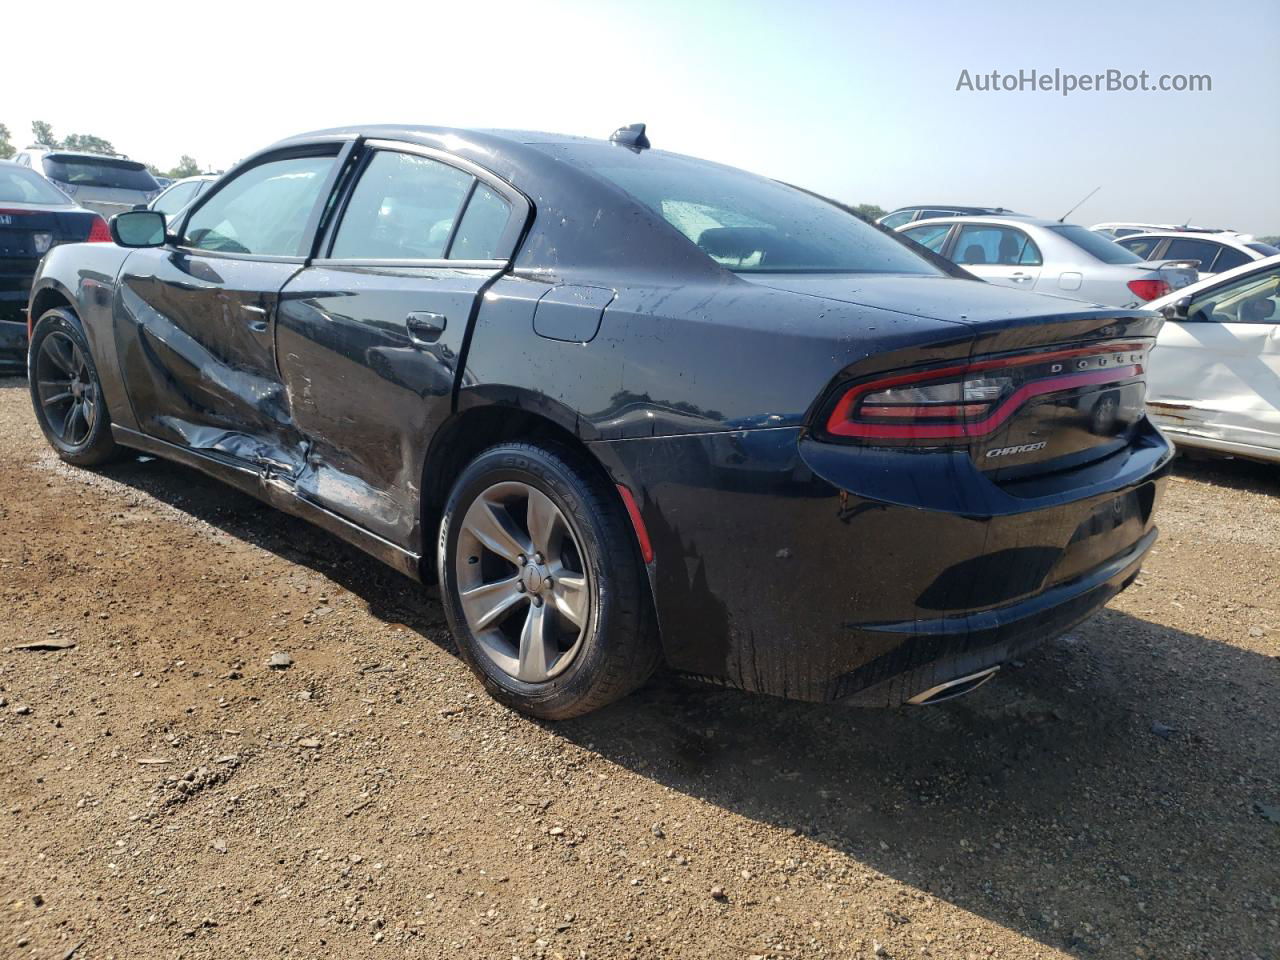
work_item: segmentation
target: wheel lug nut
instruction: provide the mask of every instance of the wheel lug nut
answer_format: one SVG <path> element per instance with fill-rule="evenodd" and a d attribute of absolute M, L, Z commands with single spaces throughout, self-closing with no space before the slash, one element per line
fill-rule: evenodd
<path fill-rule="evenodd" d="M 519 565 L 523 566 L 528 563 L 528 558 L 523 554 L 518 555 L 518 561 Z"/>
<path fill-rule="evenodd" d="M 552 577 L 549 576 L 544 579 L 544 585 L 546 589 L 551 589 L 554 585 Z"/>
<path fill-rule="evenodd" d="M 516 591 L 522 594 L 526 592 L 525 583 L 521 582 L 516 584 Z"/>
<path fill-rule="evenodd" d="M 541 553 L 536 553 L 534 556 L 534 562 L 537 564 L 542 564 L 544 561 L 543 557 Z"/>
<path fill-rule="evenodd" d="M 543 606 L 543 599 L 539 596 L 535 596 L 533 599 L 534 606 L 539 607 Z"/>

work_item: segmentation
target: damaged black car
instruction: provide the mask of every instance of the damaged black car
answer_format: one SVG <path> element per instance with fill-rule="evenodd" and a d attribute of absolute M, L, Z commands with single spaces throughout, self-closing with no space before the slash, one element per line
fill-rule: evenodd
<path fill-rule="evenodd" d="M 816 195 L 728 167 L 652 149 L 639 124 L 600 140 L 518 132 L 387 126 L 331 130 L 284 140 L 241 163 L 169 224 L 156 212 L 120 213 L 110 224 L 115 244 L 60 245 L 47 254 L 32 287 L 29 379 L 38 423 L 63 460 L 90 467 L 132 449 L 194 466 L 353 543 L 418 581 L 436 583 L 461 652 L 493 697 L 525 713 L 556 720 L 595 710 L 637 688 L 657 667 L 766 694 L 883 706 L 927 702 L 970 689 L 1021 652 L 1086 618 L 1132 581 L 1156 536 L 1153 513 L 1172 449 L 1144 414 L 1145 366 L 1160 320 L 1150 312 L 1109 308 L 988 285 Z"/>

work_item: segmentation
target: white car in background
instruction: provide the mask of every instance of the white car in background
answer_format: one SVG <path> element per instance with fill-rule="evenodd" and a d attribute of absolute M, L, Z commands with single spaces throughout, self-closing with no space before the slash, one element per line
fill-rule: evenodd
<path fill-rule="evenodd" d="M 1112 239 L 1117 239 L 1142 233 L 1163 231 L 1182 232 L 1215 233 L 1235 233 L 1231 229 L 1196 227 L 1188 225 L 1142 223 L 1140 222 L 1105 222 L 1093 225 L 1088 229 Z"/>
<path fill-rule="evenodd" d="M 1272 256 L 1219 274 L 1150 304 L 1167 318 L 1149 359 L 1147 403 L 1152 419 L 1179 445 L 1280 463 L 1280 256 Z"/>
<path fill-rule="evenodd" d="M 1106 238 L 1081 226 L 1043 219 L 968 216 L 915 221 L 897 231 L 991 283 L 1118 307 L 1139 306 L 1196 281 L 1195 269 L 1186 263 L 1145 261 Z"/>
<path fill-rule="evenodd" d="M 166 219 L 166 223 L 172 222 L 174 216 L 180 212 L 200 195 L 210 184 L 219 178 L 215 175 L 198 175 L 178 180 L 172 183 L 150 202 L 148 209 L 162 213 Z"/>
<path fill-rule="evenodd" d="M 1151 231 L 1121 238 L 1113 241 L 1143 259 L 1149 261 L 1173 259 L 1197 260 L 1199 280 L 1267 257 L 1280 255 L 1280 249 L 1247 236 L 1225 232 Z"/>

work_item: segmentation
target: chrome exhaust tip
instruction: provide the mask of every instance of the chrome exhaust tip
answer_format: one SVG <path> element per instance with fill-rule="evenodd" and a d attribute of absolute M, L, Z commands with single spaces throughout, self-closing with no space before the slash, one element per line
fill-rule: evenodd
<path fill-rule="evenodd" d="M 998 665 L 978 672 L 950 680 L 927 689 L 908 699 L 906 703 L 910 705 L 928 705 L 959 697 L 976 689 L 994 676 L 1001 669 Z"/>

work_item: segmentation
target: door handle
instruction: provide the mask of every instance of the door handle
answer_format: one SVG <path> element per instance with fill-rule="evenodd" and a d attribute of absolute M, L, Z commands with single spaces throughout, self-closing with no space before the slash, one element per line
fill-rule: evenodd
<path fill-rule="evenodd" d="M 443 314 L 415 311 L 409 313 L 406 318 L 406 324 L 411 340 L 418 343 L 428 344 L 435 343 L 446 329 L 447 319 Z"/>
<path fill-rule="evenodd" d="M 1011 275 L 1011 279 L 1018 283 L 1024 283 L 1029 281 L 1032 279 L 1030 275 L 1020 272 L 1016 272 Z"/>

